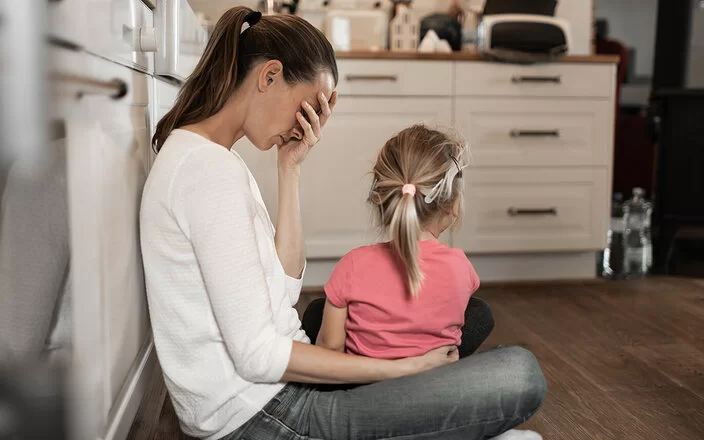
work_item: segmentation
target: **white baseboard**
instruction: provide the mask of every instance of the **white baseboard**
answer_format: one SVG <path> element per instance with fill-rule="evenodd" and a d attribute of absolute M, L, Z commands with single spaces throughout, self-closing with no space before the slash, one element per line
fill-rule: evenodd
<path fill-rule="evenodd" d="M 556 253 L 492 254 L 469 255 L 469 258 L 482 281 L 488 282 L 499 281 L 526 281 L 549 280 L 589 279 L 596 278 L 596 252 L 592 251 L 585 252 Z M 325 285 L 331 274 L 338 260 L 332 259 L 328 260 L 308 260 L 304 282 L 304 287 L 311 288 L 318 288 Z"/>
<path fill-rule="evenodd" d="M 482 282 L 509 281 L 569 280 L 574 279 L 591 279 L 596 277 L 596 252 L 583 252 L 581 253 L 564 253 L 493 255 L 470 255 L 469 257 Z"/>
<path fill-rule="evenodd" d="M 107 427 L 103 440 L 125 440 L 129 432 L 140 404 L 149 384 L 149 380 L 156 365 L 157 360 L 152 336 L 150 335 L 136 361 L 129 373 L 123 389 L 121 391 L 109 416 Z"/>

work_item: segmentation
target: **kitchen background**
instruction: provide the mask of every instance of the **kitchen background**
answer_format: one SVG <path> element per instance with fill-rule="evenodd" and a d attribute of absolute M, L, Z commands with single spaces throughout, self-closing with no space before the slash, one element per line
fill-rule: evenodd
<path fill-rule="evenodd" d="M 354 50 L 338 52 L 340 101 L 321 142 L 305 165 L 301 191 L 309 262 L 304 283 L 308 291 L 319 291 L 339 258 L 352 248 L 376 239 L 365 202 L 371 181 L 367 173 L 381 144 L 398 130 L 416 122 L 452 127 L 468 138 L 475 162 L 466 177 L 466 213 L 461 225 L 442 239 L 465 250 L 485 283 L 593 279 L 601 275 L 619 225 L 614 193 L 627 200 L 633 187 L 643 187 L 647 198 L 653 200 L 654 271 L 701 275 L 703 205 L 701 199 L 704 134 L 699 126 L 704 118 L 704 85 L 704 1 L 628 0 L 559 0 L 555 15 L 567 22 L 568 54 L 547 64 L 523 65 L 486 61 L 477 50 L 477 25 L 485 1 L 415 0 L 410 6 L 418 19 L 459 6 L 464 15 L 463 50 L 447 53 L 387 52 L 387 33 L 327 32 L 336 43 Z M 123 439 L 127 436 L 156 364 L 146 305 L 137 220 L 141 190 L 154 158 L 149 142 L 157 121 L 167 112 L 203 50 L 211 27 L 225 9 L 239 4 L 266 10 L 266 3 L 254 0 L 72 0 L 37 2 L 0 0 L 0 193 L 0 360 L 9 367 L 0 379 L 0 434 L 22 432 L 28 438 L 80 438 Z M 344 0 L 299 0 L 298 12 L 322 27 L 362 17 L 362 29 L 386 28 L 392 6 L 390 1 Z M 275 152 L 257 153 L 244 138 L 235 146 L 254 172 L 272 217 L 276 216 Z M 68 377 L 56 373 L 55 366 L 70 366 Z M 15 412 L 19 400 L 32 417 Z M 39 416 L 47 423 L 27 423 Z M 70 406 L 62 404 L 67 389 Z"/>

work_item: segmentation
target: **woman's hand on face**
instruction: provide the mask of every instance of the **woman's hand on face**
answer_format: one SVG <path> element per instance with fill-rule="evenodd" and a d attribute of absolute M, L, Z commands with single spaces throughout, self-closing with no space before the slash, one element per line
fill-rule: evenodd
<path fill-rule="evenodd" d="M 307 118 L 301 112 L 297 112 L 296 117 L 303 131 L 303 138 L 299 140 L 297 139 L 292 139 L 284 145 L 279 146 L 278 155 L 279 166 L 285 169 L 298 167 L 305 159 L 311 148 L 320 140 L 322 129 L 332 113 L 337 101 L 337 92 L 333 92 L 328 102 L 327 98 L 322 92 L 318 94 L 318 98 L 321 108 L 320 116 L 315 110 L 306 100 L 302 104 L 302 108 L 306 112 Z"/>
<path fill-rule="evenodd" d="M 458 348 L 455 346 L 445 346 L 432 350 L 421 356 L 403 359 L 399 362 L 406 362 L 409 364 L 412 374 L 420 373 L 438 367 L 456 362 L 459 358 Z"/>

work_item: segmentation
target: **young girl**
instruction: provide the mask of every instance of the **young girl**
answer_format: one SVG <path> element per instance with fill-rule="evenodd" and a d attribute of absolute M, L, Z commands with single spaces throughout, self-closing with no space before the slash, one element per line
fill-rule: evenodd
<path fill-rule="evenodd" d="M 379 225 L 391 241 L 354 249 L 341 259 L 325 287 L 326 298 L 321 326 L 315 345 L 351 354 L 380 359 L 396 359 L 420 355 L 438 347 L 457 345 L 461 358 L 472 354 L 492 329 L 469 329 L 472 334 L 463 341 L 462 332 L 466 316 L 471 315 L 469 300 L 481 282 L 463 250 L 449 247 L 439 241 L 440 234 L 455 223 L 460 216 L 463 192 L 462 171 L 468 164 L 468 152 L 464 142 L 422 125 L 416 125 L 402 131 L 386 143 L 380 152 L 373 170 L 374 178 L 369 198 L 375 209 Z M 540 435 L 532 431 L 510 429 L 492 440 L 543 440 Z"/>
<path fill-rule="evenodd" d="M 353 249 L 340 260 L 325 288 L 327 298 L 322 325 L 316 344 L 332 349 L 374 358 L 395 359 L 418 355 L 437 347 L 460 344 L 466 309 L 471 296 L 479 287 L 479 278 L 462 250 L 448 247 L 437 238 L 458 219 L 461 210 L 463 189 L 462 170 L 468 165 L 468 153 L 464 143 L 438 131 L 417 124 L 402 131 L 386 143 L 379 153 L 373 172 L 374 178 L 369 200 L 374 206 L 379 224 L 391 241 Z"/>

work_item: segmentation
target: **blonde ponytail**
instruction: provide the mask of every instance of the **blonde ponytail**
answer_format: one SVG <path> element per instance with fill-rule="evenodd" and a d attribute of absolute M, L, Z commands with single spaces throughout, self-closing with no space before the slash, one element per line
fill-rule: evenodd
<path fill-rule="evenodd" d="M 399 258 L 399 264 L 406 267 L 409 290 L 412 297 L 418 297 L 424 281 L 424 275 L 421 269 L 419 241 L 423 230 L 453 210 L 456 202 L 461 201 L 463 190 L 461 169 L 467 164 L 467 153 L 463 139 L 420 125 L 415 125 L 402 131 L 387 141 L 379 153 L 373 172 L 374 182 L 369 194 L 369 202 L 376 207 L 377 220 L 383 232 L 388 234 L 392 246 Z"/>
<path fill-rule="evenodd" d="M 415 193 L 404 192 L 392 215 L 390 225 L 390 235 L 393 246 L 406 267 L 410 291 L 413 297 L 417 297 L 424 278 L 418 259 L 421 228 L 416 207 L 416 200 Z"/>

